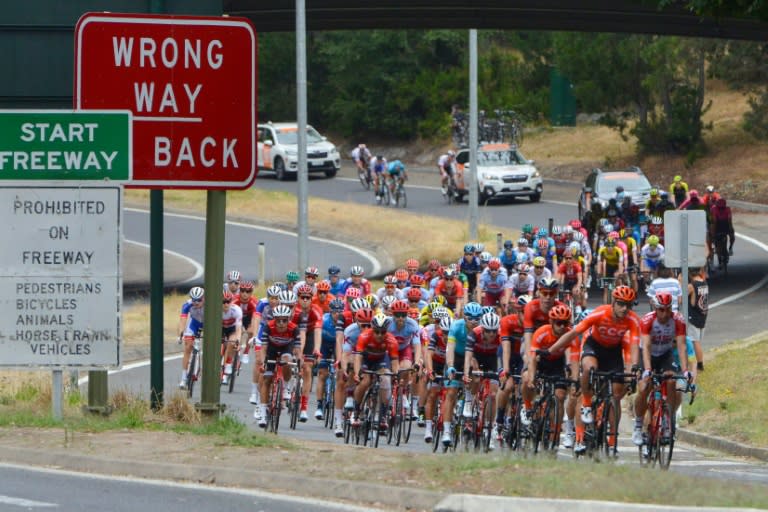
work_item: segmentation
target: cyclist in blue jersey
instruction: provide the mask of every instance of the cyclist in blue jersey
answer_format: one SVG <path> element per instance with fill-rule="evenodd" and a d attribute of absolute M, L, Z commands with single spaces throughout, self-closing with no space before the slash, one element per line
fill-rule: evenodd
<path fill-rule="evenodd" d="M 478 276 L 481 271 L 480 260 L 476 253 L 476 247 L 472 244 L 468 244 L 464 246 L 464 255 L 459 261 L 459 270 L 467 276 L 468 284 L 468 296 L 473 295 L 477 285 Z"/>
<path fill-rule="evenodd" d="M 388 332 L 392 334 L 397 342 L 399 354 L 399 369 L 403 370 L 408 369 L 413 367 L 417 370 L 423 366 L 422 346 L 420 336 L 421 332 L 421 328 L 417 321 L 408 317 L 410 307 L 406 301 L 396 300 L 391 306 L 393 321 L 389 322 L 387 328 Z M 403 405 L 406 410 L 410 411 L 410 403 L 408 397 L 404 397 Z M 405 373 L 402 384 L 405 385 L 410 381 L 411 374 Z M 414 394 L 414 404 L 413 410 L 417 410 L 418 400 Z"/>
<path fill-rule="evenodd" d="M 463 309 L 463 318 L 454 321 L 449 331 L 446 349 L 446 357 L 447 377 L 451 379 L 455 376 L 456 368 L 464 368 L 467 334 L 478 325 L 482 314 L 482 306 L 476 302 L 468 302 Z M 443 412 L 444 423 L 449 427 L 444 429 L 442 443 L 449 446 L 451 442 L 450 424 L 452 420 L 454 407 L 458 391 L 459 382 L 452 380 L 447 392 Z M 471 395 L 467 389 L 465 393 L 465 405 L 462 415 L 471 416 Z"/>
<path fill-rule="evenodd" d="M 344 281 L 340 277 L 341 269 L 336 265 L 331 265 L 328 269 L 328 275 L 327 280 L 331 286 L 330 293 L 335 296 L 343 295 L 345 287 L 344 286 Z"/>
<path fill-rule="evenodd" d="M 402 182 L 407 181 L 408 177 L 405 165 L 399 160 L 394 160 L 387 165 L 386 172 L 386 179 L 390 192 L 391 204 L 396 205 L 395 196 L 395 189 L 398 184 L 402 184 Z"/>
<path fill-rule="evenodd" d="M 504 241 L 502 252 L 499 253 L 498 258 L 508 274 L 511 274 L 514 270 L 517 261 L 513 243 L 511 240 Z"/>
<path fill-rule="evenodd" d="M 182 305 L 179 323 L 179 340 L 184 342 L 184 351 L 182 361 L 182 373 L 181 380 L 179 385 L 180 389 L 186 389 L 187 385 L 187 368 L 192 350 L 195 337 L 200 335 L 203 328 L 204 292 L 203 287 L 192 287 L 189 292 L 190 299 Z"/>
<path fill-rule="evenodd" d="M 323 409 L 322 405 L 325 398 L 325 380 L 328 376 L 329 366 L 327 360 L 336 360 L 337 343 L 343 341 L 343 333 L 337 330 L 337 325 L 345 307 L 344 301 L 340 299 L 333 299 L 329 305 L 329 312 L 323 314 L 321 332 L 321 344 L 320 349 L 322 361 L 317 366 L 317 409 L 315 415 L 316 419 L 323 420 Z"/>

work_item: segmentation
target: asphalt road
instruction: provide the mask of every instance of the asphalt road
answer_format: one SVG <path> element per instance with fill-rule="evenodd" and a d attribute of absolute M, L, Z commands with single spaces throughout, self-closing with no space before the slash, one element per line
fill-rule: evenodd
<path fill-rule="evenodd" d="M 0 511 L 51 509 L 63 512 L 80 512 L 86 510 L 108 510 L 112 512 L 173 512 L 239 510 L 282 512 L 292 512 L 298 510 L 309 510 L 325 512 L 348 511 L 353 512 L 371 509 L 264 492 L 208 486 L 200 484 L 187 484 L 120 477 L 112 477 L 4 464 L 0 464 Z"/>

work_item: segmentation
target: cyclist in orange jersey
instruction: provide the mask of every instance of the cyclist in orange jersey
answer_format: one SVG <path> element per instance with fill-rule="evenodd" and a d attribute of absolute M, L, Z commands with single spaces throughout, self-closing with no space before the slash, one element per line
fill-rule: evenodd
<path fill-rule="evenodd" d="M 328 313 L 330 310 L 330 302 L 335 299 L 334 295 L 330 293 L 331 285 L 326 281 L 320 281 L 315 285 L 316 293 L 312 300 L 312 305 L 320 308 L 324 313 Z"/>
<path fill-rule="evenodd" d="M 558 341 L 548 349 L 554 354 L 570 345 L 579 335 L 592 328 L 583 344 L 581 356 L 581 380 L 582 400 L 581 415 L 577 419 L 576 432 L 576 445 L 574 449 L 578 453 L 582 453 L 587 449 L 583 443 L 584 425 L 592 423 L 592 401 L 593 391 L 590 387 L 589 378 L 592 369 L 603 371 L 620 372 L 626 371 L 623 350 L 628 348 L 630 355 L 630 363 L 635 366 L 639 359 L 638 347 L 639 343 L 640 321 L 638 315 L 631 311 L 636 295 L 629 286 L 617 286 L 612 293 L 612 304 L 598 307 L 572 330 L 562 335 Z M 625 386 L 623 382 L 614 382 L 612 388 L 614 399 L 619 400 L 625 395 Z M 616 411 L 618 424 L 621 412 L 619 407 Z"/>

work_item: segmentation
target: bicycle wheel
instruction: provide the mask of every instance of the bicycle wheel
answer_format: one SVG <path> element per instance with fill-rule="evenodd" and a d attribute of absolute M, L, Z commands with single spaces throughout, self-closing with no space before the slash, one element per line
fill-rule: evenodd
<path fill-rule="evenodd" d="M 288 405 L 288 410 L 290 414 L 290 428 L 295 431 L 300 410 L 301 398 L 301 379 L 297 378 L 293 389 L 290 398 Z"/>
<path fill-rule="evenodd" d="M 403 208 L 407 208 L 407 196 L 405 188 L 401 185 L 398 190 L 398 201 L 399 205 Z"/>
<path fill-rule="evenodd" d="M 656 457 L 660 468 L 665 470 L 669 468 L 671 462 L 674 445 L 675 417 L 671 412 L 669 404 L 664 404 L 660 412 L 660 430 L 658 433 L 656 447 Z"/>
<path fill-rule="evenodd" d="M 556 455 L 559 446 L 561 430 L 561 422 L 562 410 L 559 402 L 554 396 L 550 396 L 547 401 L 544 413 L 542 433 L 543 450 L 550 452 Z"/>
<path fill-rule="evenodd" d="M 349 444 L 351 436 L 352 429 L 350 420 L 349 413 L 345 411 L 343 418 L 343 433 L 344 431 L 343 438 L 345 444 Z"/>
<path fill-rule="evenodd" d="M 600 439 L 600 445 L 602 453 L 609 458 L 613 458 L 617 456 L 618 446 L 618 429 L 617 416 L 619 413 L 619 406 L 615 398 L 612 397 L 604 402 L 602 412 L 602 427 Z"/>
<path fill-rule="evenodd" d="M 282 396 L 284 383 L 282 380 L 278 380 L 273 386 L 273 395 L 271 403 L 272 405 L 271 426 L 270 430 L 277 435 L 278 432 L 280 417 L 282 409 Z M 276 371 L 280 371 L 280 369 L 276 367 Z"/>
<path fill-rule="evenodd" d="M 473 446 L 475 451 L 479 451 L 482 445 L 482 437 L 483 419 L 481 414 L 482 412 L 482 403 L 476 399 L 473 402 L 472 412 L 473 424 L 472 432 L 473 436 Z"/>
<path fill-rule="evenodd" d="M 391 197 L 390 191 L 388 186 L 386 184 L 382 187 L 381 194 L 381 202 L 382 206 L 387 207 L 390 205 Z"/>
<path fill-rule="evenodd" d="M 408 443 L 411 433 L 413 420 L 413 416 L 412 412 L 413 402 L 410 402 L 411 410 L 405 411 L 403 413 L 402 423 L 403 437 L 403 442 Z M 407 393 L 411 400 L 415 399 L 410 393 L 410 389 L 405 393 Z"/>
<path fill-rule="evenodd" d="M 333 413 L 333 398 L 335 387 L 335 377 L 333 374 L 329 374 L 325 381 L 325 390 L 324 399 L 322 403 L 322 409 L 324 417 L 324 424 L 326 428 L 330 429 L 334 428 L 335 419 Z"/>
<path fill-rule="evenodd" d="M 371 184 L 369 180 L 366 172 L 362 170 L 358 170 L 358 176 L 361 184 L 365 191 L 366 190 L 370 190 L 370 188 Z"/>
<path fill-rule="evenodd" d="M 455 196 L 455 185 L 452 177 L 448 179 L 447 188 L 446 198 L 448 204 L 452 204 L 454 202 Z"/>
<path fill-rule="evenodd" d="M 481 413 L 482 421 L 482 447 L 484 452 L 486 453 L 490 451 L 490 444 L 493 431 L 493 423 L 495 410 L 493 412 L 493 399 L 491 395 L 489 395 L 484 400 Z"/>
<path fill-rule="evenodd" d="M 237 374 L 237 366 L 239 363 L 239 353 L 236 349 L 232 361 L 232 371 L 230 375 L 229 374 L 228 391 L 230 393 L 232 393 L 234 388 L 235 378 Z"/>
<path fill-rule="evenodd" d="M 534 403 L 532 412 L 531 433 L 533 453 L 538 453 L 543 441 L 543 437 L 545 418 L 545 412 L 546 400 L 540 399 Z"/>
<path fill-rule="evenodd" d="M 369 403 L 368 420 L 367 422 L 371 439 L 371 445 L 378 448 L 379 436 L 379 422 L 377 418 L 380 413 L 379 408 L 379 394 L 378 389 L 370 398 Z"/>
<path fill-rule="evenodd" d="M 432 429 L 432 436 L 433 452 L 436 452 L 438 448 L 442 443 L 441 441 L 443 432 L 443 426 L 442 417 L 436 412 L 433 418 Z M 439 400 L 436 400 L 436 411 L 441 410 L 438 408 L 442 405 Z M 447 451 L 447 445 L 443 451 Z"/>
<path fill-rule="evenodd" d="M 188 366 L 187 377 L 187 395 L 191 400 L 194 386 L 197 376 L 196 367 L 198 363 L 197 362 L 198 355 L 197 351 L 193 350 L 191 354 Z"/>
<path fill-rule="evenodd" d="M 522 405 L 522 398 L 518 396 L 517 398 L 512 397 L 512 403 L 510 407 L 510 417 L 509 424 L 505 425 L 505 442 L 509 450 L 514 451 L 520 448 L 519 428 L 520 420 L 519 416 Z"/>
<path fill-rule="evenodd" d="M 393 427 L 396 430 L 393 434 L 396 446 L 399 446 L 402 440 L 402 434 L 404 418 L 403 411 L 403 394 L 398 386 L 396 395 L 394 400 Z"/>

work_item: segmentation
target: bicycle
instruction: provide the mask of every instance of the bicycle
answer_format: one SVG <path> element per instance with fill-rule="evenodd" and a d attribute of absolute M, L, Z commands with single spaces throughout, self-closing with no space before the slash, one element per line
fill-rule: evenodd
<path fill-rule="evenodd" d="M 361 184 L 364 190 L 370 190 L 373 181 L 371 176 L 371 172 L 366 163 L 363 169 L 358 168 L 358 177 Z"/>
<path fill-rule="evenodd" d="M 472 416 L 474 435 L 473 434 L 474 447 L 476 451 L 482 448 L 484 452 L 490 451 L 490 444 L 495 418 L 495 411 L 493 405 L 496 394 L 491 392 L 490 383 L 492 379 L 498 379 L 498 374 L 494 371 L 472 371 L 471 374 L 482 379 L 480 384 L 479 397 L 475 397 L 472 407 Z"/>
<path fill-rule="evenodd" d="M 289 365 L 293 374 L 297 372 L 298 364 L 294 362 L 283 361 L 267 360 L 265 365 L 274 365 L 274 375 L 269 396 L 269 401 L 267 405 L 267 420 L 264 428 L 265 432 L 271 432 L 277 434 L 279 425 L 280 416 L 283 405 L 283 401 L 282 396 L 285 383 L 281 366 Z"/>
<path fill-rule="evenodd" d="M 380 403 L 380 381 L 381 377 L 391 377 L 396 374 L 391 372 L 379 373 L 375 371 L 367 370 L 362 370 L 361 373 L 371 375 L 373 381 L 370 387 L 366 390 L 361 403 L 361 415 L 362 417 L 360 438 L 362 438 L 363 446 L 367 446 L 369 442 L 374 447 L 378 447 L 380 435 L 380 424 L 384 423 L 379 416 L 383 412 Z"/>
<path fill-rule="evenodd" d="M 187 385 L 187 395 L 191 400 L 193 393 L 194 383 L 199 380 L 201 373 L 202 349 L 201 351 L 202 343 L 202 334 L 200 333 L 194 337 L 192 349 L 186 371 Z"/>
<path fill-rule="evenodd" d="M 287 404 L 287 408 L 290 414 L 290 422 L 289 427 L 295 431 L 301 408 L 301 399 L 303 384 L 302 372 L 298 371 L 298 367 L 294 367 L 292 370 L 292 380 L 295 382 L 289 400 Z"/>
<path fill-rule="evenodd" d="M 457 186 L 452 171 L 448 177 L 446 188 L 446 194 L 447 203 L 451 204 L 457 200 Z"/>
<path fill-rule="evenodd" d="M 510 451 L 514 451 L 518 449 L 520 445 L 518 433 L 520 422 L 519 414 L 523 406 L 522 396 L 520 391 L 521 375 L 511 375 L 507 378 L 513 378 L 515 385 L 515 391 L 514 396 L 510 397 L 509 403 L 507 407 L 508 410 L 506 415 L 509 421 L 504 423 L 501 434 L 502 440 L 502 447 L 506 445 Z"/>
<path fill-rule="evenodd" d="M 440 386 L 440 390 L 434 402 L 434 412 L 432 416 L 432 427 L 431 431 L 432 437 L 432 451 L 436 452 L 441 443 L 441 438 L 443 431 L 443 418 L 442 409 L 447 393 L 447 389 L 443 384 L 444 377 L 441 375 L 432 375 L 432 385 Z M 448 446 L 444 444 L 443 449 L 444 454 L 448 450 Z"/>
<path fill-rule="evenodd" d="M 334 404 L 334 395 L 336 387 L 336 376 L 335 359 L 321 359 L 319 363 L 328 365 L 328 373 L 323 383 L 324 389 L 324 397 L 321 403 L 321 407 L 324 417 L 324 426 L 329 429 L 333 429 L 334 425 L 334 418 L 333 414 Z"/>
<path fill-rule="evenodd" d="M 617 382 L 629 383 L 633 391 L 636 384 L 636 375 L 632 373 L 610 372 L 602 372 L 592 369 L 589 376 L 590 385 L 594 392 L 592 406 L 593 422 L 585 425 L 584 442 L 587 449 L 585 454 L 591 458 L 601 453 L 610 458 L 616 458 L 618 451 L 618 423 L 617 419 L 620 412 L 620 403 L 613 395 L 612 383 Z"/>
<path fill-rule="evenodd" d="M 563 416 L 563 404 L 557 399 L 555 392 L 558 385 L 571 385 L 576 382 L 561 376 L 540 376 L 536 378 L 540 396 L 534 401 L 533 407 L 534 443 L 534 453 L 538 453 L 540 446 L 542 450 L 555 456 L 559 447 Z"/>
<path fill-rule="evenodd" d="M 604 276 L 599 279 L 599 286 L 603 291 L 603 304 L 608 304 L 608 297 L 611 293 L 615 287 L 615 277 L 608 277 Z"/>
<path fill-rule="evenodd" d="M 239 376 L 241 364 L 240 353 L 239 355 L 240 347 L 240 343 L 241 342 L 237 341 L 232 343 L 236 344 L 235 345 L 233 350 L 232 365 L 232 371 L 228 378 L 228 393 L 232 393 L 234 389 L 234 384 L 236 376 Z M 223 360 L 222 365 L 222 374 L 224 374 L 225 363 Z"/>
<path fill-rule="evenodd" d="M 718 267 L 722 270 L 724 275 L 727 276 L 727 272 L 729 260 L 729 253 L 727 240 L 729 236 L 726 234 L 718 234 L 715 238 L 715 252 L 717 256 L 718 260 Z"/>
<path fill-rule="evenodd" d="M 671 380 L 686 379 L 683 374 L 668 374 L 654 373 L 651 378 L 652 387 L 648 403 L 648 412 L 650 418 L 646 432 L 643 436 L 643 444 L 638 447 L 641 466 L 659 464 L 660 469 L 668 469 L 671 462 L 676 432 L 676 418 L 668 402 L 668 393 L 666 381 Z M 684 392 L 690 391 L 692 385 L 687 380 Z M 690 403 L 692 404 L 695 396 L 692 392 Z"/>
<path fill-rule="evenodd" d="M 389 187 L 386 182 L 387 181 L 383 175 L 380 175 L 378 181 L 378 193 L 380 200 L 380 204 L 385 207 L 389 205 L 391 200 Z"/>
<path fill-rule="evenodd" d="M 562 289 L 559 293 L 561 302 L 562 302 L 568 307 L 571 312 L 571 323 L 575 322 L 574 321 L 575 310 L 574 305 L 574 300 L 572 290 L 568 289 Z"/>
<path fill-rule="evenodd" d="M 388 444 L 391 444 L 393 437 L 395 440 L 395 445 L 399 446 L 402 438 L 404 444 L 408 442 L 410 437 L 412 426 L 412 416 L 410 406 L 407 411 L 404 405 L 404 398 L 411 398 L 411 388 L 409 383 L 403 386 L 399 383 L 404 374 L 417 371 L 413 368 L 399 370 L 397 374 L 397 381 L 393 383 L 392 390 L 390 420 L 390 428 L 388 434 Z M 405 427 L 405 433 L 402 432 Z"/>
<path fill-rule="evenodd" d="M 406 191 L 404 187 L 404 179 L 399 177 L 398 177 L 394 192 L 395 206 L 400 206 L 403 208 L 407 208 L 407 196 Z"/>

